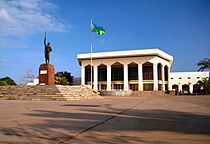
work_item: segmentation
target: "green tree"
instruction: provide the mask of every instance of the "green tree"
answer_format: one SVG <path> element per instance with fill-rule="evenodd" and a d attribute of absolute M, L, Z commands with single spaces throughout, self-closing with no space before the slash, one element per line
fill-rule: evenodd
<path fill-rule="evenodd" d="M 15 81 L 11 78 L 9 77 L 3 77 L 5 78 L 0 78 L 0 85 L 6 86 L 7 85 L 16 85 Z"/>
<path fill-rule="evenodd" d="M 196 65 L 200 67 L 198 71 L 199 71 L 209 70 L 209 77 L 210 75 L 210 59 L 206 58 L 204 58 L 204 59 L 199 62 L 198 63 L 198 64 Z"/>
<path fill-rule="evenodd" d="M 198 83 L 197 84 L 201 87 L 201 91 L 202 90 L 204 94 L 209 94 L 210 92 L 210 79 L 208 78 L 203 78 L 202 80 L 198 81 Z"/>
<path fill-rule="evenodd" d="M 56 73 L 55 76 L 55 84 L 66 85 L 71 85 L 73 81 L 73 76 L 71 76 L 71 73 L 66 71 L 62 72 L 64 71 L 60 71 Z"/>
<path fill-rule="evenodd" d="M 0 79 L 0 86 L 6 86 L 7 85 L 6 81 L 1 81 Z"/>

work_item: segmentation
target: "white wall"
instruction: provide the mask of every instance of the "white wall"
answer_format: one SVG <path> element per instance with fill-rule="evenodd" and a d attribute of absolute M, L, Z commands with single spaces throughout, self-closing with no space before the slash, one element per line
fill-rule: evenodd
<path fill-rule="evenodd" d="M 193 85 L 197 83 L 200 80 L 202 80 L 202 78 L 208 78 L 209 76 L 209 72 L 171 72 L 170 75 L 170 86 L 172 90 L 172 85 L 176 84 L 177 85 L 179 86 L 179 91 L 181 90 L 182 92 L 182 85 L 186 85 L 185 84 L 189 85 L 191 94 L 193 90 Z"/>
<path fill-rule="evenodd" d="M 27 83 L 27 85 L 38 85 L 39 83 L 39 79 L 34 79 L 33 82 L 29 83 L 31 82 Z"/>

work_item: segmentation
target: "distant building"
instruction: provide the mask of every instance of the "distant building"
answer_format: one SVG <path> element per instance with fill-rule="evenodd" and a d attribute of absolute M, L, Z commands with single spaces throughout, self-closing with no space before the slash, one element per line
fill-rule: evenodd
<path fill-rule="evenodd" d="M 196 88 L 197 87 L 197 83 L 198 81 L 203 79 L 204 78 L 209 78 L 209 73 L 207 72 L 171 72 L 170 75 L 170 80 L 171 78 L 170 83 L 171 89 L 175 89 L 177 92 L 190 93 L 188 92 L 193 93 L 193 92 Z"/>
<path fill-rule="evenodd" d="M 144 50 L 138 50 L 120 51 L 108 52 L 92 53 L 92 77 L 93 89 L 101 91 L 101 90 L 112 91 L 118 90 L 125 91 L 131 90 L 136 91 L 155 91 L 160 90 L 165 91 L 170 89 L 169 84 L 170 86 L 170 68 L 174 58 L 170 55 L 158 49 L 146 49 Z M 90 52 L 85 54 L 78 54 L 77 58 L 81 67 L 81 85 L 91 85 L 91 56 Z"/>
<path fill-rule="evenodd" d="M 25 85 L 32 85 L 30 86 L 34 85 L 38 85 L 39 83 L 39 79 L 35 79 L 31 82 L 29 82 Z"/>

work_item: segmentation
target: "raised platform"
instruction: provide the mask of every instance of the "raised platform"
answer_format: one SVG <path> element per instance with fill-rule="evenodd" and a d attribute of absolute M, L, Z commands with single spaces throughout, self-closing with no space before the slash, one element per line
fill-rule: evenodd
<path fill-rule="evenodd" d="M 91 89 L 87 87 L 83 86 L 71 86 L 51 85 L 38 85 L 36 86 L 0 86 L 0 100 L 39 100 L 54 101 L 52 100 L 59 101 L 74 100 L 93 99 L 101 99 L 101 97 L 95 92 Z"/>
<path fill-rule="evenodd" d="M 160 91 L 101 91 L 100 94 L 102 96 L 167 96 L 170 94 L 165 94 L 164 92 Z"/>
<path fill-rule="evenodd" d="M 54 66 L 51 64 L 41 64 L 39 68 L 39 84 L 42 85 L 54 85 L 55 76 L 54 71 Z"/>

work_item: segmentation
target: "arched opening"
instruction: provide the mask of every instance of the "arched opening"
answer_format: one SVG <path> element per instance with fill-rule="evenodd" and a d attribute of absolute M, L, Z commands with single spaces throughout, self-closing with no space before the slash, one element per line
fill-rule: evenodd
<path fill-rule="evenodd" d="M 129 64 L 128 67 L 128 80 L 138 80 L 138 64 L 137 64 L 133 62 Z"/>
<path fill-rule="evenodd" d="M 137 64 L 133 62 L 129 64 L 128 65 L 128 75 L 129 85 L 129 89 L 133 91 L 138 91 L 138 64 Z"/>
<path fill-rule="evenodd" d="M 124 88 L 124 74 L 123 65 L 121 63 L 117 62 L 112 65 L 111 66 L 111 77 L 112 85 L 112 89 L 117 90 L 123 90 Z"/>
<path fill-rule="evenodd" d="M 107 81 L 107 66 L 103 64 L 102 64 L 98 66 L 98 81 Z"/>
<path fill-rule="evenodd" d="M 179 92 L 179 88 L 177 84 L 173 84 L 175 85 L 172 85 L 172 89 L 174 89 L 176 94 Z"/>
<path fill-rule="evenodd" d="M 162 80 L 162 66 L 159 62 L 158 65 L 158 80 Z"/>
<path fill-rule="evenodd" d="M 168 91 L 168 87 L 169 73 L 168 69 L 169 71 L 169 69 L 167 65 L 164 67 L 164 78 L 166 83 L 165 86 L 165 90 Z"/>
<path fill-rule="evenodd" d="M 193 93 L 196 94 L 200 94 L 201 92 L 201 86 L 198 84 L 194 84 L 193 87 Z"/>
<path fill-rule="evenodd" d="M 149 62 L 147 62 L 143 64 L 143 80 L 153 80 L 153 64 Z"/>
<path fill-rule="evenodd" d="M 86 85 L 90 85 L 91 83 L 91 65 L 87 65 L 86 67 L 85 65 L 85 83 Z M 94 70 L 92 65 L 92 83 L 93 81 L 94 75 L 93 77 L 94 71 L 93 73 Z"/>
<path fill-rule="evenodd" d="M 164 68 L 165 80 L 166 81 L 168 81 L 168 75 L 169 77 L 168 70 L 168 66 L 165 66 Z"/>
<path fill-rule="evenodd" d="M 188 94 L 189 92 L 189 85 L 188 84 L 184 84 L 183 86 L 182 84 L 182 93 L 184 94 Z"/>
<path fill-rule="evenodd" d="M 143 81 L 147 82 L 145 83 L 143 83 L 143 90 L 146 91 L 153 91 L 153 84 L 154 86 L 153 81 L 153 64 L 149 62 L 147 62 L 142 65 L 143 69 Z"/>
<path fill-rule="evenodd" d="M 98 66 L 98 76 L 99 90 L 106 90 L 107 88 L 107 66 L 103 64 L 102 64 Z"/>

